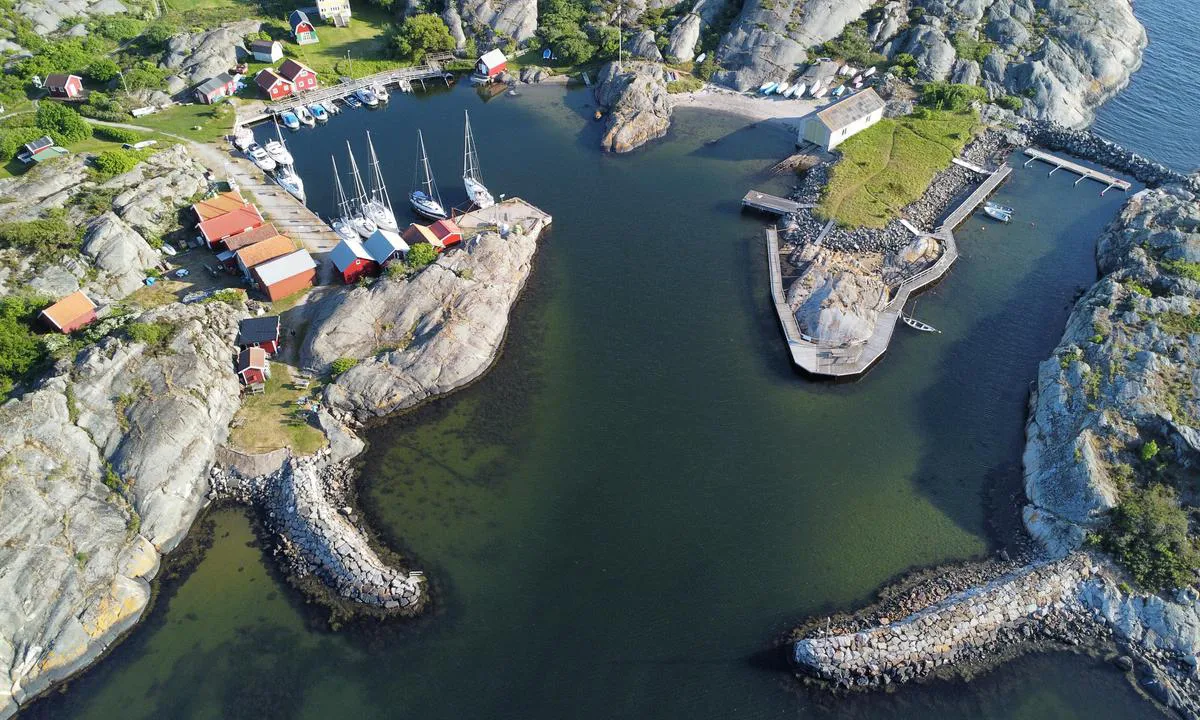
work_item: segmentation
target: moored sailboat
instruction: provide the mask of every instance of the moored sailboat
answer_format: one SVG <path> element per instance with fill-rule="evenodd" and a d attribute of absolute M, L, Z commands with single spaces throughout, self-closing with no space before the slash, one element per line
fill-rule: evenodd
<path fill-rule="evenodd" d="M 380 164 L 368 130 L 367 135 L 371 168 L 371 175 L 370 190 L 363 208 L 364 214 L 372 220 L 380 227 L 387 230 L 396 231 L 398 227 L 384 180 L 381 172 Z"/>
<path fill-rule="evenodd" d="M 465 128 L 464 163 L 463 179 L 464 187 L 471 202 L 481 209 L 494 205 L 493 197 L 484 184 L 482 180 L 478 159 L 478 154 L 470 124 L 469 113 L 464 109 Z"/>
<path fill-rule="evenodd" d="M 370 237 L 377 229 L 376 223 L 365 214 L 365 207 L 367 200 L 366 193 L 357 164 L 348 141 L 347 146 L 353 184 L 352 189 L 355 193 L 354 197 L 350 199 L 348 205 L 350 209 L 350 223 L 357 232 L 364 237 Z"/>
<path fill-rule="evenodd" d="M 268 140 L 265 144 L 264 148 L 267 154 L 279 165 L 291 165 L 294 159 L 284 144 L 277 120 L 275 126 L 277 133 L 277 140 Z"/>
<path fill-rule="evenodd" d="M 409 199 L 411 207 L 419 214 L 432 219 L 443 219 L 448 217 L 440 198 L 430 168 L 421 130 L 418 131 L 419 151 L 415 173 L 414 188 L 410 193 Z"/>
<path fill-rule="evenodd" d="M 303 182 L 299 175 L 295 173 L 289 165 L 279 165 L 274 175 L 276 182 L 288 192 L 303 203 L 306 201 L 306 196 Z"/>
<path fill-rule="evenodd" d="M 332 221 L 331 226 L 335 233 L 342 239 L 357 240 L 359 235 L 352 222 L 350 204 L 340 180 L 335 159 L 331 155 L 331 161 L 333 165 L 333 171 L 335 182 L 335 195 L 339 216 Z"/>

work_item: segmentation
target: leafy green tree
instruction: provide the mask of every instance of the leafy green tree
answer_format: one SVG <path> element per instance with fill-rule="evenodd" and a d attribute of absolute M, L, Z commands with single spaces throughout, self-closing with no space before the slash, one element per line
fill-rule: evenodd
<path fill-rule="evenodd" d="M 137 156 L 125 150 L 108 150 L 98 154 L 92 161 L 93 166 L 98 176 L 104 179 L 110 178 L 132 170 L 139 162 Z"/>
<path fill-rule="evenodd" d="M 1160 450 L 1156 440 L 1149 440 L 1142 445 L 1139 452 L 1140 459 L 1146 462 L 1153 460 L 1158 454 Z"/>
<path fill-rule="evenodd" d="M 102 18 L 93 24 L 92 32 L 100 36 L 118 42 L 128 41 L 138 36 L 145 26 L 145 22 L 126 15 L 111 15 Z"/>
<path fill-rule="evenodd" d="M 615 27 L 609 26 L 602 26 L 596 30 L 595 36 L 596 54 L 600 59 L 608 59 L 616 57 L 618 53 L 620 41 L 620 33 Z"/>
<path fill-rule="evenodd" d="M 152 52 L 158 51 L 164 48 L 168 40 L 180 31 L 179 27 L 165 20 L 155 20 L 147 26 L 141 37 L 143 46 L 147 51 Z"/>
<path fill-rule="evenodd" d="M 33 327 L 37 314 L 47 303 L 41 298 L 10 296 L 0 300 L 0 392 L 7 394 L 12 388 L 13 384 L 44 358 L 44 349 L 33 331 Z"/>
<path fill-rule="evenodd" d="M 56 102 L 41 102 L 36 113 L 36 125 L 44 132 L 50 135 L 59 143 L 64 145 L 79 142 L 91 136 L 91 129 L 88 123 L 73 109 L 64 104 Z"/>
<path fill-rule="evenodd" d="M 695 75 L 706 82 L 710 80 L 718 68 L 715 58 L 713 53 L 709 53 L 705 58 L 694 70 Z"/>
<path fill-rule="evenodd" d="M 1124 565 L 1142 587 L 1154 590 L 1182 587 L 1195 581 L 1200 559 L 1195 540 L 1188 535 L 1189 524 L 1187 511 L 1180 506 L 1176 493 L 1168 486 L 1156 484 L 1144 490 L 1138 489 L 1125 493 L 1120 504 L 1112 512 L 1110 524 L 1102 534 L 1101 545 Z"/>
<path fill-rule="evenodd" d="M 398 26 L 389 39 L 389 49 L 395 56 L 420 62 L 428 52 L 447 51 L 455 49 L 455 42 L 447 26 L 440 16 L 430 13 L 422 13 L 407 18 Z"/>
<path fill-rule="evenodd" d="M 88 65 L 84 73 L 89 79 L 99 83 L 106 83 L 116 78 L 120 71 L 120 66 L 110 58 L 102 57 L 94 60 Z"/>
<path fill-rule="evenodd" d="M 434 262 L 437 258 L 437 250 L 427 243 L 416 243 L 410 249 L 406 255 L 405 260 L 406 265 L 413 269 L 420 269 Z"/>

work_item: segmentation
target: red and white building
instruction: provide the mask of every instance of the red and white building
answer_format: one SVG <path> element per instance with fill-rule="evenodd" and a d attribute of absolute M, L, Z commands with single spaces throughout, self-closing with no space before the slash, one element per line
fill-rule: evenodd
<path fill-rule="evenodd" d="M 232 96 L 236 90 L 238 78 L 226 72 L 209 79 L 197 86 L 194 91 L 197 100 L 202 103 L 211 104 L 225 97 Z"/>
<path fill-rule="evenodd" d="M 261 347 L 250 347 L 239 352 L 236 371 L 243 385 L 255 385 L 265 383 L 270 376 L 269 364 L 266 350 Z"/>
<path fill-rule="evenodd" d="M 507 64 L 507 58 L 501 50 L 497 49 L 492 49 L 479 58 L 475 67 L 475 72 L 481 77 L 491 79 L 505 71 Z"/>
<path fill-rule="evenodd" d="M 272 100 L 279 100 L 292 94 L 295 90 L 294 85 L 288 80 L 282 77 L 270 68 L 264 68 L 255 77 L 255 83 L 262 93 Z"/>
<path fill-rule="evenodd" d="M 46 77 L 44 86 L 52 97 L 72 99 L 78 98 L 83 95 L 82 79 L 78 75 L 58 74 L 51 74 Z"/>
<path fill-rule="evenodd" d="M 403 259 L 409 250 L 409 246 L 399 233 L 379 228 L 363 242 L 363 247 L 372 260 L 381 267 L 396 258 Z"/>
<path fill-rule="evenodd" d="M 365 275 L 376 273 L 380 267 L 357 239 L 342 238 L 339 243 L 330 253 L 330 258 L 342 277 L 344 283 L 349 284 L 353 283 Z"/>
<path fill-rule="evenodd" d="M 281 346 L 280 329 L 280 320 L 278 316 L 261 316 L 244 319 L 240 321 L 237 339 L 237 345 L 243 350 L 255 347 L 261 348 L 270 356 L 275 355 Z"/>
<path fill-rule="evenodd" d="M 45 322 L 56 330 L 64 334 L 68 334 L 90 323 L 96 319 L 96 305 L 81 291 L 76 291 L 43 310 L 40 315 Z"/>
<path fill-rule="evenodd" d="M 461 242 L 463 238 L 462 230 L 459 227 L 452 219 L 441 219 L 432 224 L 430 228 L 433 233 L 439 240 L 442 250 L 446 249 Z"/>
<path fill-rule="evenodd" d="M 259 286 L 271 301 L 282 299 L 314 285 L 316 278 L 316 262 L 306 250 L 299 250 L 258 265 L 251 269 L 251 274 L 257 281 Z"/>
<path fill-rule="evenodd" d="M 317 74 L 309 68 L 293 59 L 289 58 L 280 65 L 277 72 L 279 76 L 292 83 L 295 92 L 302 92 L 312 90 L 317 87 Z"/>

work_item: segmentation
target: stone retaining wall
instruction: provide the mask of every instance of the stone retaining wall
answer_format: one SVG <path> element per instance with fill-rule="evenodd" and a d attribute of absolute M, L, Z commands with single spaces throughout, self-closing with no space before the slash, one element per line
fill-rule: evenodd
<path fill-rule="evenodd" d="M 1178 172 L 1129 150 L 1088 130 L 1074 130 L 1046 121 L 1028 121 L 1022 129 L 1030 143 L 1055 151 L 1065 152 L 1132 176 L 1141 182 L 1151 186 L 1171 184 L 1190 185 L 1195 191 L 1200 191 L 1200 181 Z"/>

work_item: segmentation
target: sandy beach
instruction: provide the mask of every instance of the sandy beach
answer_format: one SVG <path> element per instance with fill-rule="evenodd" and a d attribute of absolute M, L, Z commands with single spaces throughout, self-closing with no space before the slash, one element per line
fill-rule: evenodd
<path fill-rule="evenodd" d="M 703 89 L 690 93 L 670 95 L 673 108 L 685 107 L 698 108 L 735 114 L 751 120 L 777 123 L 797 132 L 802 125 L 805 117 L 829 101 L 825 99 L 785 99 L 773 96 L 750 95 L 720 88 L 707 84 Z"/>

